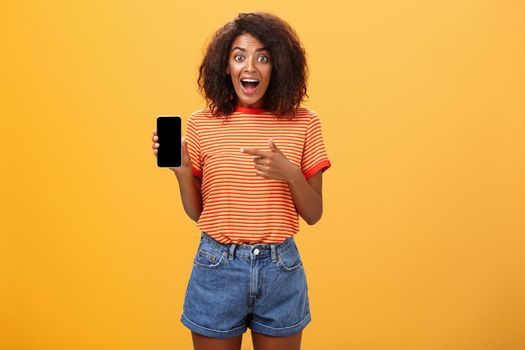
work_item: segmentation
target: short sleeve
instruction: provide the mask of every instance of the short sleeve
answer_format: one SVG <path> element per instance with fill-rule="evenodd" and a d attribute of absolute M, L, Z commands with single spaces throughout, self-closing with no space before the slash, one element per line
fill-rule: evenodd
<path fill-rule="evenodd" d="M 305 135 L 305 140 L 301 164 L 301 169 L 306 179 L 309 178 L 320 170 L 324 172 L 331 166 L 330 160 L 329 160 L 324 146 L 320 118 L 314 113 L 308 124 Z"/>
<path fill-rule="evenodd" d="M 193 175 L 202 178 L 202 162 L 200 142 L 198 134 L 198 129 L 193 114 L 191 114 L 187 121 L 185 137 L 192 164 L 192 171 Z"/>

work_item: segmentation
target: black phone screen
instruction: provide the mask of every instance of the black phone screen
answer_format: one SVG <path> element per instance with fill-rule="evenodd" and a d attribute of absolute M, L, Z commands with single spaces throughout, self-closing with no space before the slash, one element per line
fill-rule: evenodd
<path fill-rule="evenodd" d="M 180 167 L 181 165 L 182 152 L 181 137 L 181 118 L 178 116 L 159 116 L 157 119 L 157 134 L 158 138 L 157 143 L 159 143 L 157 158 L 157 167 Z"/>

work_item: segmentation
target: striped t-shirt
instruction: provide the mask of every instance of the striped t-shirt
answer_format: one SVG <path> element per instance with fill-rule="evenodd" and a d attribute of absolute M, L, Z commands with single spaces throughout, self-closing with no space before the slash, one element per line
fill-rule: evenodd
<path fill-rule="evenodd" d="M 326 153 L 323 140 L 320 120 L 316 113 L 306 107 L 300 107 L 294 119 L 278 118 L 273 114 L 263 109 L 240 107 L 238 106 L 225 123 L 224 118 L 213 117 L 209 110 L 204 109 L 193 112 L 187 120 L 185 136 L 192 163 L 194 175 L 202 178 L 202 196 L 203 210 L 197 223 L 197 227 L 219 242 L 227 244 L 280 243 L 299 231 L 299 216 L 294 204 L 291 192 L 286 181 L 271 179 L 256 175 L 255 164 L 253 160 L 256 156 L 241 152 L 240 148 L 255 148 L 270 152 L 268 141 L 272 137 L 275 144 L 291 162 L 299 167 L 306 179 L 320 170 L 324 172 L 331 165 Z"/>

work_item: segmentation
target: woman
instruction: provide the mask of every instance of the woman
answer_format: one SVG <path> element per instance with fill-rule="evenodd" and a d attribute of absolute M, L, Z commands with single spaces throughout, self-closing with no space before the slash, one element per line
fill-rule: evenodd
<path fill-rule="evenodd" d="M 331 166 L 325 151 L 319 117 L 311 110 L 300 105 L 306 95 L 307 66 L 305 53 L 294 30 L 280 18 L 267 13 L 243 13 L 216 32 L 209 45 L 199 71 L 198 85 L 207 102 L 207 108 L 192 113 L 188 119 L 183 146 L 182 167 L 170 169 L 176 174 L 185 211 L 197 223 L 201 236 L 186 293 L 181 322 L 191 330 L 194 349 L 240 349 L 243 333 L 250 327 L 255 350 L 299 349 L 302 331 L 311 320 L 304 267 L 293 236 L 299 231 L 298 214 L 311 226 L 322 216 L 322 173 Z M 159 145 L 155 130 L 152 135 L 154 155 Z"/>

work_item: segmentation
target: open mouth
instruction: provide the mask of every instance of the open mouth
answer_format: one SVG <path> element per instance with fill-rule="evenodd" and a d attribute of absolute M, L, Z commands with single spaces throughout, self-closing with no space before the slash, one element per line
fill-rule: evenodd
<path fill-rule="evenodd" d="M 255 79 L 241 79 L 241 85 L 245 93 L 250 94 L 252 94 L 255 90 L 257 87 L 259 83 L 259 80 Z"/>

